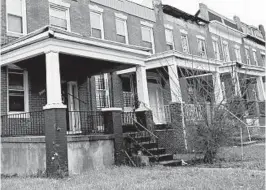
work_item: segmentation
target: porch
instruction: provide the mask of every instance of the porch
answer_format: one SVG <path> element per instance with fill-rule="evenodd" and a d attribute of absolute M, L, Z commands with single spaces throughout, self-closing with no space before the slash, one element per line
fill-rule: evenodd
<path fill-rule="evenodd" d="M 109 151 L 97 151 L 100 161 L 107 157 L 114 158 L 109 164 L 119 163 L 121 159 L 122 143 L 121 111 L 123 106 L 121 101 L 122 95 L 121 87 L 115 71 L 144 65 L 143 58 L 150 56 L 149 49 L 91 38 L 85 38 L 79 35 L 67 32 L 51 27 L 45 27 L 13 42 L 2 48 L 1 53 L 2 57 L 1 68 L 3 79 L 1 84 L 6 91 L 1 101 L 2 110 L 1 123 L 3 140 L 8 139 L 2 150 L 7 158 L 12 155 L 17 158 L 19 154 L 11 147 L 18 145 L 16 139 L 21 138 L 33 139 L 37 138 L 46 139 L 43 144 L 46 151 L 46 171 L 48 176 L 57 175 L 58 167 L 68 174 L 69 163 L 83 163 L 79 166 L 88 169 L 92 167 L 89 162 L 90 146 L 98 146 L 102 140 L 109 143 Z M 68 141 L 70 137 L 75 139 L 77 150 L 69 151 L 69 145 Z M 26 147 L 28 154 L 22 154 L 26 156 L 31 155 L 31 142 L 26 142 L 30 145 Z M 86 151 L 80 155 L 78 151 L 82 146 Z M 108 83 L 103 79 L 107 72 Z M 2 173 L 10 172 L 7 167 Z M 18 164 L 16 159 L 12 165 Z M 97 136 L 102 136 L 98 140 Z M 34 169 L 33 173 L 38 172 Z"/>

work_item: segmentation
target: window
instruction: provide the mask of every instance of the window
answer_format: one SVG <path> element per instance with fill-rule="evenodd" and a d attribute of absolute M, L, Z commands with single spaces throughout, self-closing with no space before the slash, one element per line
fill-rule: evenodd
<path fill-rule="evenodd" d="M 66 30 L 70 31 L 70 27 L 69 12 L 69 8 L 67 7 L 62 6 L 53 4 L 50 4 L 49 12 L 50 16 L 50 25 L 53 26 Z"/>
<path fill-rule="evenodd" d="M 202 57 L 206 57 L 206 48 L 205 39 L 203 38 L 198 38 L 198 51 L 200 56 Z"/>
<path fill-rule="evenodd" d="M 90 12 L 90 16 L 91 28 L 91 36 L 97 38 L 104 39 L 103 27 L 102 22 L 102 13 Z"/>
<path fill-rule="evenodd" d="M 257 58 L 256 51 L 257 50 L 253 49 L 253 56 L 255 65 L 258 66 L 258 62 Z"/>
<path fill-rule="evenodd" d="M 26 71 L 15 69 L 8 69 L 8 108 L 9 106 L 8 111 L 11 112 L 23 112 L 28 111 L 28 104 L 27 79 L 27 75 Z"/>
<path fill-rule="evenodd" d="M 220 60 L 220 56 L 219 47 L 218 41 L 219 40 L 215 39 L 212 41 L 214 50 L 215 58 L 215 59 Z"/>
<path fill-rule="evenodd" d="M 225 41 L 224 40 L 222 45 L 223 49 L 224 61 L 229 62 L 230 60 L 229 47 L 227 42 Z"/>
<path fill-rule="evenodd" d="M 154 53 L 155 49 L 154 51 L 154 45 L 153 34 L 152 25 L 148 23 L 144 22 L 141 22 L 141 31 L 142 39 L 144 46 L 152 49 L 152 53 Z"/>
<path fill-rule="evenodd" d="M 249 66 L 251 64 L 250 61 L 249 48 L 247 47 L 245 47 L 245 54 L 246 58 L 246 62 Z"/>
<path fill-rule="evenodd" d="M 241 59 L 240 47 L 239 46 L 235 46 L 234 51 L 235 51 L 236 61 L 240 63 L 242 62 Z"/>
<path fill-rule="evenodd" d="M 261 65 L 265 66 L 265 61 L 266 61 L 265 57 L 265 53 L 263 52 L 261 52 L 262 63 L 264 63 Z"/>
<path fill-rule="evenodd" d="M 19 36 L 22 34 L 26 34 L 27 33 L 26 20 L 26 11 L 25 0 L 7 0 L 6 2 L 7 20 L 7 31 L 8 35 L 12 35 Z"/>
<path fill-rule="evenodd" d="M 96 88 L 96 104 L 97 108 L 103 108 L 110 107 L 109 89 L 108 82 L 108 78 L 107 74 L 101 74 L 103 75 L 99 75 L 95 76 Z"/>
<path fill-rule="evenodd" d="M 181 40 L 182 48 L 184 53 L 189 53 L 189 50 L 188 37 L 186 33 L 181 33 Z"/>
<path fill-rule="evenodd" d="M 173 33 L 174 32 L 170 29 L 165 29 L 166 40 L 167 50 L 173 50 L 174 48 Z"/>
<path fill-rule="evenodd" d="M 128 40 L 127 25 L 126 21 L 127 17 L 123 15 L 119 14 L 115 14 L 116 16 L 116 27 L 117 41 L 119 42 L 128 44 Z"/>

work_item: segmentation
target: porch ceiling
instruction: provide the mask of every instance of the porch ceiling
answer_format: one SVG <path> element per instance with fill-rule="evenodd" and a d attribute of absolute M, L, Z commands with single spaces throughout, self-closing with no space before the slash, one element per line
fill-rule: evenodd
<path fill-rule="evenodd" d="M 87 58 L 104 61 L 114 66 L 115 63 L 119 63 L 121 65 L 127 65 L 126 68 L 138 65 L 144 65 L 144 59 L 150 55 L 147 48 L 123 44 L 112 42 L 105 40 L 94 39 L 90 38 L 86 38 L 80 35 L 60 30 L 53 27 L 48 26 L 44 28 L 27 35 L 17 40 L 12 43 L 2 47 L 1 52 L 1 66 L 22 61 L 51 51 L 58 52 L 61 54 L 70 55 L 78 57 Z M 90 60 L 86 62 L 90 65 Z"/>

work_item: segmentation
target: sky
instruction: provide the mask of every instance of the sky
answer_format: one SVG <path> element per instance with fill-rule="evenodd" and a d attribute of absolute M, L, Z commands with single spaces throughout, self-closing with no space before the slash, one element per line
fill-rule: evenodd
<path fill-rule="evenodd" d="M 259 24 L 263 24 L 265 29 L 266 29 L 266 0 L 162 0 L 163 4 L 166 4 L 171 5 L 188 13 L 195 15 L 195 14 L 199 8 L 199 3 L 203 3 L 207 5 L 210 9 L 233 20 L 233 16 L 235 15 L 239 17 L 241 21 L 249 25 L 252 25 L 258 27 Z M 144 0 L 132 0 L 140 3 Z"/>

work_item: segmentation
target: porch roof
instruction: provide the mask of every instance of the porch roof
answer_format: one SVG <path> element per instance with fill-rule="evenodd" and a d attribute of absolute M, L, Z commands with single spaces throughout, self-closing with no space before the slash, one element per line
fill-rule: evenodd
<path fill-rule="evenodd" d="M 51 51 L 59 52 L 59 53 L 72 55 L 114 62 L 125 64 L 138 65 L 144 65 L 144 59 L 151 55 L 149 48 L 142 47 L 131 45 L 129 45 L 111 41 L 93 38 L 89 38 L 76 33 L 66 31 L 50 26 L 46 26 L 27 35 L 22 37 L 21 37 L 6 45 L 2 46 L 1 51 L 1 66 L 21 61 Z"/>
<path fill-rule="evenodd" d="M 232 72 L 232 67 L 236 67 L 239 74 L 240 73 L 246 74 L 248 75 L 261 76 L 265 76 L 265 68 L 260 66 L 250 65 L 245 64 L 236 62 L 237 61 L 232 61 L 230 62 L 222 64 L 224 65 L 219 66 L 219 72 L 222 73 L 227 73 Z"/>

